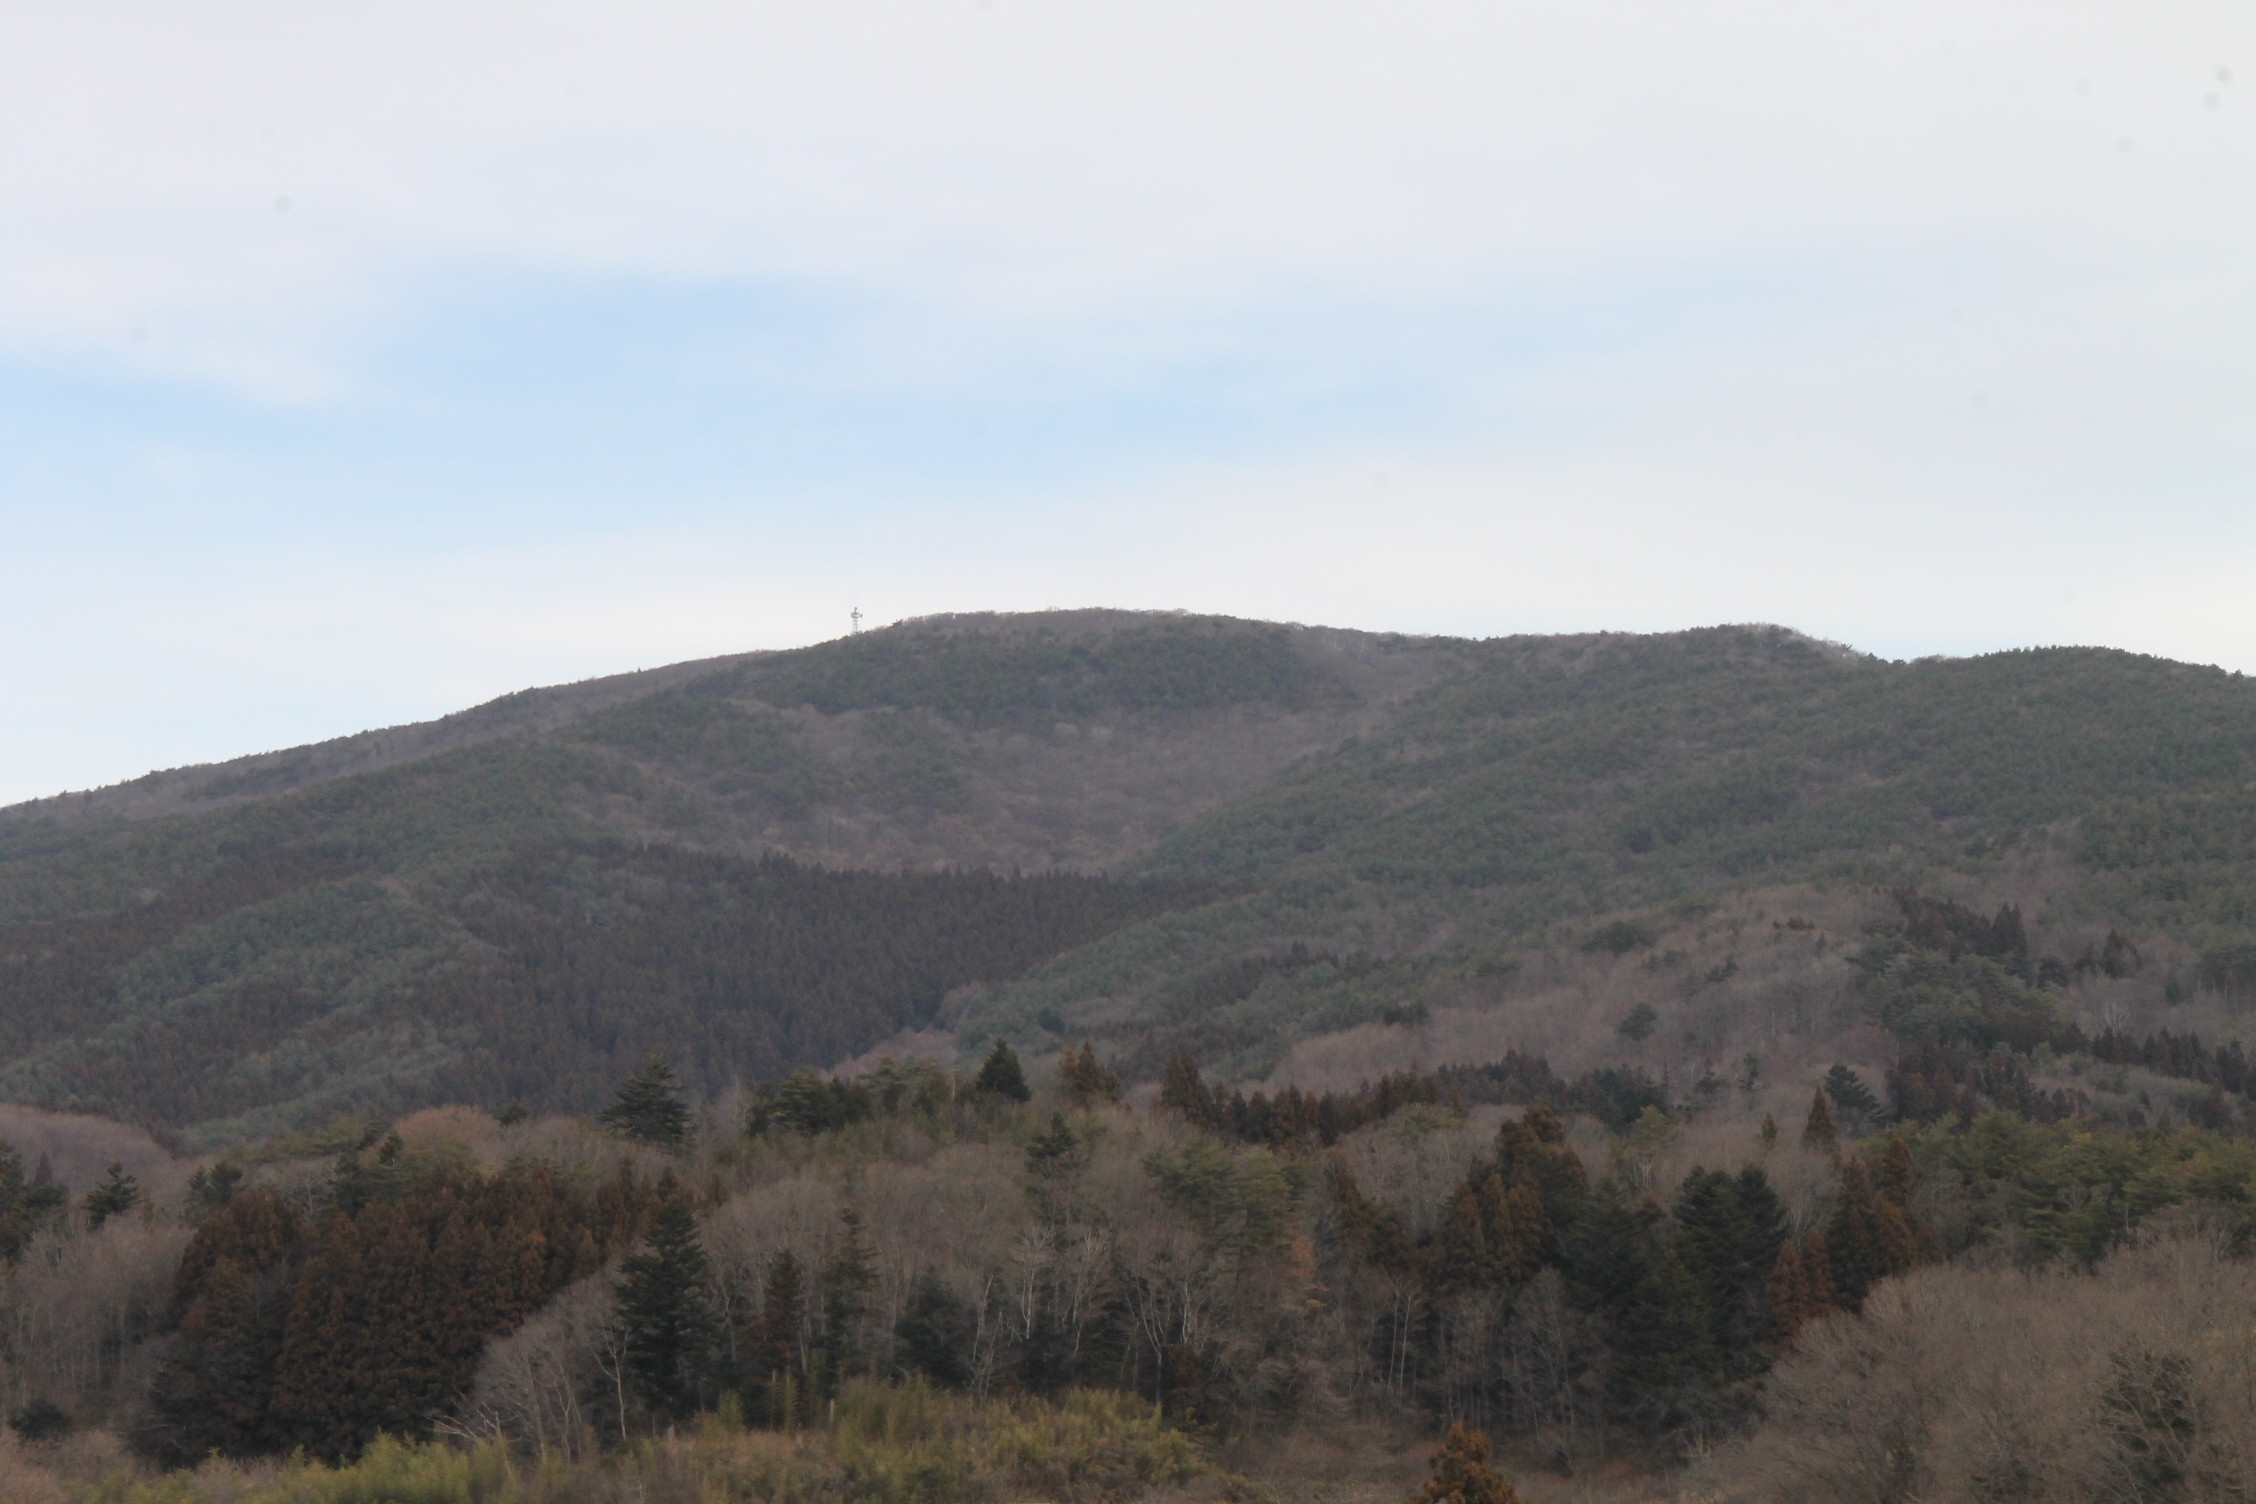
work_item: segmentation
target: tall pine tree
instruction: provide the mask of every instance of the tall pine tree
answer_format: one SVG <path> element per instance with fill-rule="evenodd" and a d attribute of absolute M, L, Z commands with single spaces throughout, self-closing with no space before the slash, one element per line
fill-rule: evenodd
<path fill-rule="evenodd" d="M 1005 1040 L 998 1037 L 973 1082 L 974 1091 L 1016 1102 L 1029 1101 L 1031 1094 L 1021 1062 Z"/>
<path fill-rule="evenodd" d="M 873 1261 L 863 1236 L 860 1213 L 850 1205 L 842 1211 L 839 1240 L 822 1274 L 825 1382 L 833 1387 L 864 1366 L 870 1345 L 866 1328 L 869 1298 L 876 1285 Z"/>
<path fill-rule="evenodd" d="M 1803 1147 L 1823 1152 L 1833 1152 L 1838 1146 L 1839 1134 L 1823 1088 L 1815 1090 L 1802 1135 Z"/>
<path fill-rule="evenodd" d="M 675 1070 L 662 1056 L 652 1053 L 641 1070 L 618 1088 L 613 1103 L 598 1114 L 598 1120 L 626 1137 L 665 1148 L 678 1148 L 687 1141 L 690 1117 Z"/>
<path fill-rule="evenodd" d="M 644 1242 L 623 1262 L 617 1300 L 626 1358 L 637 1396 L 655 1413 L 677 1419 L 691 1414 L 703 1398 L 712 1374 L 719 1334 L 712 1293 L 710 1268 L 693 1212 L 680 1199 L 668 1199 L 654 1215 Z"/>
<path fill-rule="evenodd" d="M 914 1286 L 894 1330 L 901 1366 L 950 1388 L 960 1388 L 969 1381 L 977 1324 L 969 1305 L 950 1288 L 937 1269 L 928 1269 Z"/>
<path fill-rule="evenodd" d="M 351 1217 L 335 1216 L 328 1222 L 295 1287 L 285 1336 L 274 1369 L 274 1410 L 294 1442 L 329 1460 L 350 1456 L 374 1437 L 378 1424 L 365 1403 L 385 1376 L 374 1371 L 374 1348 L 386 1317 L 412 1314 L 370 1311 L 368 1257 L 363 1228 Z"/>
<path fill-rule="evenodd" d="M 1706 1293 L 1683 1257 L 1684 1239 L 1680 1231 L 1663 1246 L 1616 1320 L 1612 1379 L 1616 1402 L 1629 1417 L 1655 1429 L 1673 1429 L 1699 1416 L 1724 1373 L 1715 1338 L 1716 1318 Z"/>
<path fill-rule="evenodd" d="M 1122 1086 L 1117 1076 L 1098 1061 L 1092 1042 L 1085 1041 L 1079 1051 L 1067 1051 L 1058 1066 L 1058 1085 L 1061 1093 L 1076 1106 L 1086 1108 L 1102 1103 L 1118 1102 L 1122 1094 Z"/>
<path fill-rule="evenodd" d="M 1837 1063 L 1829 1069 L 1822 1088 L 1831 1102 L 1837 1123 L 1845 1124 L 1853 1136 L 1876 1123 L 1882 1115 L 1881 1103 L 1855 1071 L 1844 1063 Z"/>
<path fill-rule="evenodd" d="M 1680 1187 L 1676 1210 L 1676 1241 L 1685 1264 L 1702 1289 L 1712 1315 L 1718 1360 L 1731 1377 L 1745 1377 L 1763 1366 L 1762 1346 L 1769 1329 L 1764 1286 L 1786 1240 L 1785 1207 L 1760 1167 L 1749 1165 L 1736 1175 L 1700 1169 L 1690 1172 Z"/>
<path fill-rule="evenodd" d="M 1213 1090 L 1204 1082 L 1196 1061 L 1186 1054 L 1178 1053 L 1169 1058 L 1164 1071 L 1158 1101 L 1160 1106 L 1177 1112 L 1192 1124 L 1211 1129 L 1218 1126 L 1219 1115 Z"/>
<path fill-rule="evenodd" d="M 775 1425 L 793 1424 L 805 1393 L 806 1362 L 803 1335 L 807 1315 L 805 1274 L 799 1259 L 787 1248 L 772 1257 L 764 1276 L 759 1315 L 744 1334 L 745 1365 L 750 1375 L 750 1386 L 765 1396 L 766 1417 Z"/>
<path fill-rule="evenodd" d="M 680 1419 L 695 1412 L 713 1374 L 713 1358 L 720 1347 L 720 1322 L 713 1307 L 713 1270 L 697 1232 L 697 1216 L 676 1196 L 650 1217 L 650 1232 L 618 1268 L 618 1320 L 625 1330 L 626 1367 L 634 1377 L 634 1393 L 655 1413 Z"/>
<path fill-rule="evenodd" d="M 1527 1268 L 1559 1258 L 1561 1240 L 1581 1217 L 1590 1194 L 1586 1170 L 1577 1154 L 1565 1142 L 1565 1125 L 1552 1110 L 1539 1105 L 1528 1108 L 1517 1123 L 1507 1119 L 1499 1128 L 1495 1152 L 1498 1172 L 1506 1185 L 1512 1187 L 1521 1214 L 1515 1227 L 1514 1261 Z"/>
<path fill-rule="evenodd" d="M 1608 1180 L 1592 1193 L 1575 1224 L 1562 1241 L 1561 1254 L 1569 1292 L 1579 1307 L 1617 1323 L 1635 1299 L 1658 1254 L 1655 1230 L 1664 1215 L 1650 1200 L 1635 1195 L 1618 1181 Z"/>
<path fill-rule="evenodd" d="M 1813 1234 L 1808 1246 L 1801 1248 L 1789 1243 L 1781 1251 L 1764 1287 L 1769 1323 L 1766 1338 L 1773 1349 L 1784 1350 L 1804 1324 L 1837 1309 L 1832 1297 L 1822 1234 Z"/>
<path fill-rule="evenodd" d="M 121 1161 L 113 1161 L 108 1167 L 105 1180 L 91 1190 L 84 1199 L 84 1208 L 90 1230 L 98 1231 L 110 1218 L 127 1212 L 142 1202 L 142 1197 L 137 1178 L 125 1172 Z"/>
<path fill-rule="evenodd" d="M 1911 1268 L 1916 1261 L 1919 1240 L 1904 1211 L 1889 1200 L 1875 1195 L 1863 1166 L 1852 1159 L 1841 1163 L 1834 1207 L 1825 1228 L 1828 1268 L 1835 1298 L 1846 1310 L 1857 1311 L 1875 1283 Z"/>

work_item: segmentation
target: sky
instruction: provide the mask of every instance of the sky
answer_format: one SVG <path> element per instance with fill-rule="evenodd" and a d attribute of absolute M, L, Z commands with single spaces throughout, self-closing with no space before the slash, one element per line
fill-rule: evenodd
<path fill-rule="evenodd" d="M 2256 672 L 2256 13 L 2244 3 L 1751 3 L 926 0 L 708 4 L 394 0 L 382 6 L 88 0 L 7 7 L 0 35 L 0 803 L 441 714 L 516 689 L 746 649 L 789 647 L 928 612 L 1110 605 L 1468 636 L 1774 621 L 1890 657 L 2096 643 Z"/>

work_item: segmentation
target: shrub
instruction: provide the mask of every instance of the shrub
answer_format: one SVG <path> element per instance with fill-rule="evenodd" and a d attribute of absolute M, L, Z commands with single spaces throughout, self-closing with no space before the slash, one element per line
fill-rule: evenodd
<path fill-rule="evenodd" d="M 71 1417 L 50 1399 L 40 1398 L 31 1401 L 8 1416 L 8 1425 L 18 1436 L 28 1441 L 50 1440 L 66 1434 L 72 1427 Z"/>

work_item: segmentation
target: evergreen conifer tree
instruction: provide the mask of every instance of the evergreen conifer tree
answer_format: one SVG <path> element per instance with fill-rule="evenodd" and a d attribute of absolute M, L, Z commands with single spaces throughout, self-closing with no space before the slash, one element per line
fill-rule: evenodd
<path fill-rule="evenodd" d="M 1882 1162 L 1879 1192 L 1882 1198 L 1909 1212 L 1915 1169 L 1909 1146 L 1900 1134 L 1892 1134 Z"/>
<path fill-rule="evenodd" d="M 1609 1180 L 1593 1192 L 1574 1225 L 1562 1240 L 1561 1257 L 1570 1294 L 1582 1309 L 1617 1322 L 1635 1298 L 1656 1257 L 1654 1230 L 1663 1214 L 1650 1200 L 1632 1196 L 1619 1182 Z"/>
<path fill-rule="evenodd" d="M 1872 1191 L 1862 1166 L 1851 1158 L 1841 1165 L 1834 1207 L 1825 1229 L 1829 1273 L 1836 1299 L 1848 1310 L 1857 1311 L 1874 1284 L 1904 1267 L 1892 1245 L 1900 1246 L 1900 1240 L 1891 1238 L 1883 1219 L 1883 1209 Z"/>
<path fill-rule="evenodd" d="M 803 1392 L 798 1383 L 806 1375 L 801 1353 L 801 1337 L 806 1311 L 804 1271 L 797 1257 L 787 1248 L 773 1256 L 763 1279 L 760 1316 L 748 1336 L 746 1362 L 755 1383 L 766 1391 L 768 1416 L 774 1424 L 788 1425 L 795 1419 L 793 1397 Z"/>
<path fill-rule="evenodd" d="M 655 1412 L 678 1419 L 692 1413 L 703 1395 L 717 1344 L 717 1324 L 711 1294 L 710 1268 L 693 1213 L 680 1199 L 668 1199 L 654 1215 L 643 1244 L 622 1263 L 618 1295 L 619 1318 L 624 1330 L 626 1360 L 639 1398 Z"/>
<path fill-rule="evenodd" d="M 676 1072 L 664 1058 L 654 1053 L 648 1057 L 642 1069 L 618 1088 L 614 1101 L 597 1115 L 599 1121 L 626 1137 L 665 1148 L 678 1148 L 687 1141 L 690 1117 Z"/>
<path fill-rule="evenodd" d="M 363 1405 L 378 1376 L 372 1366 L 376 1329 L 386 1314 L 368 1310 L 369 1287 L 363 1238 L 378 1222 L 373 1211 L 368 1229 L 346 1216 L 332 1217 L 294 1285 L 284 1337 L 274 1362 L 273 1407 L 278 1421 L 298 1444 L 331 1461 L 352 1454 L 373 1437 L 377 1423 Z"/>
<path fill-rule="evenodd" d="M 378 1218 L 372 1245 L 365 1250 L 360 1300 L 364 1315 L 359 1362 L 348 1364 L 359 1380 L 355 1392 L 338 1396 L 338 1409 L 361 1416 L 369 1440 L 378 1432 L 401 1437 L 417 1436 L 452 1403 L 457 1376 L 443 1358 L 455 1334 L 441 1331 L 436 1320 L 445 1292 L 433 1286 L 432 1250 L 421 1207 L 402 1207 L 390 1218 Z M 474 1340 L 484 1335 L 483 1322 L 469 1328 Z"/>
<path fill-rule="evenodd" d="M 1080 1181 L 1090 1162 L 1090 1150 L 1061 1113 L 1053 1113 L 1049 1127 L 1030 1142 L 1025 1156 L 1029 1199 L 1044 1222 L 1054 1225 L 1072 1222 L 1082 1217 L 1084 1210 L 1080 1203 Z"/>
<path fill-rule="evenodd" d="M 1499 1128 L 1496 1150 L 1498 1172 L 1516 1191 L 1523 1185 L 1531 1189 L 1542 1213 L 1535 1223 L 1523 1223 L 1522 1238 L 1536 1244 L 1538 1264 L 1558 1258 L 1560 1241 L 1583 1213 L 1589 1194 L 1587 1174 L 1579 1157 L 1565 1142 L 1565 1124 L 1548 1108 L 1539 1105 L 1528 1108 L 1517 1123 L 1507 1120 Z"/>
<path fill-rule="evenodd" d="M 1021 1062 L 1005 1040 L 998 1038 L 974 1080 L 974 1090 L 1016 1102 L 1030 1101 L 1031 1094 Z"/>
<path fill-rule="evenodd" d="M 239 1165 L 223 1159 L 206 1169 L 198 1169 L 189 1179 L 186 1190 L 187 1209 L 191 1217 L 200 1218 L 226 1205 L 243 1184 L 246 1175 Z"/>
<path fill-rule="evenodd" d="M 71 1416 L 52 1400 L 39 1397 L 10 1413 L 7 1426 L 25 1441 L 50 1441 L 68 1433 L 72 1427 Z"/>
<path fill-rule="evenodd" d="M 271 1407 L 276 1350 L 280 1346 L 281 1324 L 275 1301 L 261 1302 L 259 1288 L 232 1257 L 223 1253 L 198 1273 L 196 1297 L 179 1326 L 177 1343 L 152 1378 L 149 1394 L 153 1423 L 146 1430 L 143 1443 L 162 1460 L 188 1466 L 210 1455 L 246 1456 L 280 1445 Z"/>
<path fill-rule="evenodd" d="M 902 1366 L 947 1387 L 961 1388 L 970 1378 L 970 1358 L 977 1325 L 968 1305 L 951 1289 L 936 1269 L 928 1269 L 914 1287 L 894 1331 Z"/>
<path fill-rule="evenodd" d="M 1832 1105 L 1837 1123 L 1846 1124 L 1853 1135 L 1877 1122 L 1882 1114 L 1879 1100 L 1853 1069 L 1843 1063 L 1836 1062 L 1827 1073 L 1823 1088 Z"/>
<path fill-rule="evenodd" d="M 1812 1102 L 1802 1135 L 1802 1142 L 1805 1148 L 1829 1152 L 1837 1148 L 1839 1135 L 1823 1089 L 1819 1088 L 1813 1092 Z"/>
<path fill-rule="evenodd" d="M 1489 1232 L 1490 1246 L 1507 1283 L 1517 1285 L 1533 1277 L 1546 1261 L 1555 1256 L 1557 1239 L 1551 1218 L 1533 1173 L 1523 1173 L 1504 1193 L 1502 1203 L 1492 1211 Z"/>
<path fill-rule="evenodd" d="M 442 1368 L 450 1371 L 466 1356 L 474 1357 L 489 1329 L 508 1330 L 523 1314 L 500 1258 L 492 1229 L 459 1206 L 448 1213 L 428 1254 L 428 1290 L 423 1306 L 424 1339 Z"/>
<path fill-rule="evenodd" d="M 1427 1282 L 1435 1292 L 1443 1294 L 1483 1287 L 1495 1282 L 1490 1249 L 1488 1245 L 1480 1185 L 1469 1177 L 1450 1198 L 1439 1234 L 1426 1252 Z"/>
<path fill-rule="evenodd" d="M 1469 1430 L 1457 1422 L 1431 1457 L 1429 1481 L 1407 1504 L 1520 1504 L 1519 1496 L 1504 1477 L 1488 1464 L 1493 1444 L 1484 1432 Z"/>
<path fill-rule="evenodd" d="M 1058 1082 L 1061 1093 L 1077 1107 L 1087 1108 L 1100 1103 L 1118 1102 L 1123 1092 L 1117 1076 L 1098 1061 L 1091 1042 L 1085 1041 L 1079 1051 L 1068 1051 L 1061 1060 L 1058 1072 Z"/>
<path fill-rule="evenodd" d="M 1700 1285 L 1712 1313 L 1719 1359 L 1737 1377 L 1761 1368 L 1760 1346 L 1766 1335 L 1765 1281 L 1777 1263 L 1786 1240 L 1785 1207 L 1761 1168 L 1749 1164 L 1736 1176 L 1719 1171 L 1694 1170 L 1681 1185 L 1676 1210 L 1676 1241 L 1685 1264 Z"/>
<path fill-rule="evenodd" d="M 1916 1171 L 1909 1147 L 1900 1135 L 1892 1135 L 1880 1168 L 1877 1196 L 1880 1230 L 1889 1274 L 1903 1272 L 1933 1257 L 1932 1239 L 1913 1212 L 1911 1200 Z"/>
<path fill-rule="evenodd" d="M 41 1221 L 67 1204 L 68 1198 L 65 1188 L 54 1182 L 49 1158 L 43 1154 L 29 1183 L 23 1177 L 21 1156 L 4 1140 L 0 1140 L 0 1259 L 15 1260 Z"/>
<path fill-rule="evenodd" d="M 1801 1251 L 1790 1242 L 1782 1250 L 1765 1283 L 1765 1296 L 1768 1320 L 1767 1340 L 1783 1348 L 1815 1313 Z"/>
<path fill-rule="evenodd" d="M 2108 1358 L 2112 1377 L 2101 1396 L 2098 1415 L 2103 1466 L 2111 1484 L 2102 1497 L 2127 1501 L 2169 1501 L 2230 1498 L 2245 1491 L 2228 1480 L 2216 1448 L 2204 1445 L 2211 1422 L 2192 1361 L 2186 1355 L 2134 1345 L 2116 1349 Z"/>
<path fill-rule="evenodd" d="M 330 1176 L 330 1201 L 334 1210 L 346 1217 L 357 1216 L 372 1199 L 374 1192 L 374 1179 L 368 1166 L 363 1163 L 360 1148 L 348 1148 L 339 1154 Z"/>
<path fill-rule="evenodd" d="M 1843 1308 L 1832 1280 L 1830 1258 L 1823 1229 L 1815 1229 L 1805 1239 L 1802 1246 L 1802 1266 L 1810 1309 L 1813 1316 L 1830 1314 Z"/>
<path fill-rule="evenodd" d="M 1350 1239 L 1370 1263 L 1393 1274 L 1407 1271 L 1413 1263 L 1411 1246 L 1399 1212 L 1366 1197 L 1344 1160 L 1333 1158 L 1330 1181 L 1339 1206 L 1342 1224 Z"/>
<path fill-rule="evenodd" d="M 1813 1232 L 1800 1248 L 1788 1243 L 1782 1250 L 1764 1289 L 1769 1317 L 1768 1340 L 1775 1349 L 1784 1349 L 1803 1325 L 1840 1308 L 1832 1295 L 1826 1246 L 1822 1233 Z"/>
<path fill-rule="evenodd" d="M 868 1349 L 865 1327 L 869 1297 L 877 1284 L 873 1261 L 863 1236 L 860 1213 L 850 1205 L 842 1211 L 840 1239 L 823 1272 L 822 1291 L 827 1378 L 833 1385 L 861 1367 Z"/>
<path fill-rule="evenodd" d="M 1541 1261 L 1541 1207 L 1531 1184 L 1523 1187 L 1517 1195 L 1494 1168 L 1476 1169 L 1468 1183 L 1477 1183 L 1477 1202 L 1483 1254 L 1483 1283 L 1512 1288 L 1532 1276 Z"/>
<path fill-rule="evenodd" d="M 129 1211 L 141 1202 L 142 1196 L 136 1177 L 126 1173 L 120 1161 L 113 1161 L 108 1167 L 104 1181 L 88 1192 L 84 1200 L 84 1208 L 90 1230 L 98 1230 L 112 1217 Z"/>
<path fill-rule="evenodd" d="M 1218 1116 L 1213 1093 L 1204 1082 L 1196 1062 L 1188 1055 L 1179 1053 L 1170 1057 L 1164 1070 L 1158 1102 L 1160 1106 L 1177 1112 L 1187 1121 L 1198 1126 L 1212 1128 L 1216 1126 Z"/>
<path fill-rule="evenodd" d="M 1697 1414 L 1723 1372 L 1715 1340 L 1716 1317 L 1705 1292 L 1684 1258 L 1681 1234 L 1665 1243 L 1617 1320 L 1613 1377 L 1616 1402 L 1630 1415 L 1656 1428 L 1675 1427 Z"/>

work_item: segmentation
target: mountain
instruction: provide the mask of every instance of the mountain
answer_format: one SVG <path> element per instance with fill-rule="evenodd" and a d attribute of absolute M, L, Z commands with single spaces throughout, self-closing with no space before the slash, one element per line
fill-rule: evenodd
<path fill-rule="evenodd" d="M 796 651 L 736 656 L 509 697 L 454 717 L 0 810 L 0 1096 L 175 1127 L 204 1142 L 448 1099 L 585 1111 L 654 1048 L 708 1090 L 847 1059 L 910 1030 L 948 1031 L 967 1046 L 1000 1032 L 1038 1053 L 1087 1037 L 1146 1079 L 1178 1048 L 1229 1074 L 1367 1069 L 1394 1050 L 1430 1062 L 1533 1041 L 1580 1065 L 1610 1053 L 1688 1075 L 1752 1055 L 1854 1045 L 1844 956 L 1915 887 L 1983 912 L 2010 903 L 2069 1012 L 2165 1022 L 2232 1002 L 2256 915 L 2256 687 L 2238 675 L 2092 648 L 1892 664 L 1774 627 L 1465 641 L 1117 611 L 929 618 Z M 1613 1028 L 1638 1005 L 1665 1021 L 1647 1042 Z M 2078 966 L 2114 938 L 2138 963 Z"/>

